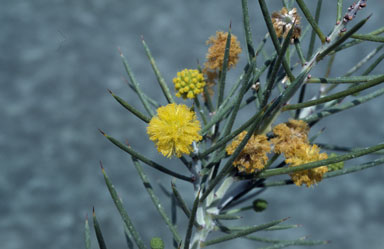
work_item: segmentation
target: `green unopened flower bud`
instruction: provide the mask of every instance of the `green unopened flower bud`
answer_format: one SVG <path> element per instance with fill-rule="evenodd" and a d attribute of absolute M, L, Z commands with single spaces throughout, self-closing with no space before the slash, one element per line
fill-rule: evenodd
<path fill-rule="evenodd" d="M 158 237 L 153 237 L 151 240 L 150 245 L 151 249 L 164 249 L 164 243 L 162 239 Z"/>
<path fill-rule="evenodd" d="M 266 200 L 262 199 L 255 199 L 257 200 L 253 201 L 253 209 L 257 212 L 261 212 L 267 208 L 268 204 L 268 202 Z"/>

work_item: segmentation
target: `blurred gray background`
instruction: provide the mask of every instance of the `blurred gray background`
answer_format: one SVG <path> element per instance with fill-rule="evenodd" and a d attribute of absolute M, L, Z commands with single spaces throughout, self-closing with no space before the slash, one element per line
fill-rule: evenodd
<path fill-rule="evenodd" d="M 123 51 L 144 91 L 161 103 L 165 103 L 140 41 L 140 35 L 144 36 L 166 80 L 170 83 L 178 70 L 196 67 L 196 60 L 203 62 L 207 47 L 204 42 L 218 30 L 226 30 L 230 22 L 243 47 L 244 41 L 240 1 L 200 0 L 191 1 L 87 0 L 80 1 L 70 0 L 34 1 L 2 0 L 0 4 L 0 84 L 0 168 L 0 244 L 2 249 L 35 248 L 84 248 L 83 231 L 85 215 L 91 216 L 94 205 L 109 248 L 126 248 L 121 221 L 104 184 L 99 164 L 101 159 L 107 172 L 117 188 L 134 223 L 147 242 L 152 236 L 162 236 L 170 249 L 170 234 L 151 203 L 131 163 L 129 156 L 111 144 L 98 132 L 97 127 L 123 141 L 127 139 L 136 150 L 175 170 L 186 173 L 177 160 L 167 160 L 161 157 L 147 138 L 145 125 L 122 108 L 105 90 L 110 89 L 141 109 L 138 99 L 124 82 L 125 74 L 117 48 Z M 362 172 L 324 181 L 312 188 L 301 187 L 271 188 L 261 196 L 270 202 L 269 210 L 261 214 L 246 213 L 250 225 L 290 216 L 286 224 L 302 224 L 302 227 L 290 231 L 262 234 L 268 237 L 290 239 L 308 235 L 312 239 L 332 240 L 328 248 L 384 248 L 384 218 L 382 214 L 384 207 L 383 183 L 384 167 L 380 167 Z M 382 109 L 384 102 L 383 98 L 323 120 L 315 129 L 327 128 L 318 141 L 349 146 L 370 146 L 384 141 L 384 133 Z M 341 53 L 344 59 L 337 59 L 332 76 L 342 75 L 377 44 L 367 43 Z M 362 32 L 369 32 L 382 25 L 383 1 L 368 1 L 368 7 L 358 14 L 358 20 L 373 12 L 373 16 Z M 249 5 L 254 42 L 259 43 L 266 32 L 257 1 L 250 1 Z M 154 189 L 160 196 L 165 207 L 169 210 L 169 202 L 159 189 L 159 183 L 169 188 L 171 179 L 145 166 L 145 170 L 154 183 Z M 335 19 L 335 0 L 324 0 L 321 25 L 326 33 L 331 29 Z M 243 240 L 236 240 L 219 246 L 223 248 L 257 248 L 263 245 Z M 228 84 L 232 83 L 245 63 L 245 49 L 239 67 L 229 73 Z M 192 188 L 179 181 L 178 185 L 191 205 Z M 270 11 L 281 9 L 281 0 L 268 1 Z M 312 71 L 312 76 L 323 76 L 325 61 Z M 184 235 L 186 220 L 180 211 L 181 230 Z M 347 164 L 354 165 L 374 157 L 366 157 Z M 250 114 L 244 111 L 239 118 L 246 119 Z M 98 248 L 92 231 L 93 248 Z M 307 1 L 312 10 L 316 1 Z M 383 64 L 374 73 L 383 73 Z M 317 92 L 318 86 L 312 85 L 312 92 Z M 351 1 L 345 0 L 344 10 Z"/>

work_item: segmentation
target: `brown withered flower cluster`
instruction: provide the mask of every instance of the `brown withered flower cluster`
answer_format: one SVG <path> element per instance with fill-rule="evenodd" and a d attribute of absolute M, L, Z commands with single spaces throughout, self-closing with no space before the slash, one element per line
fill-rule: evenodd
<path fill-rule="evenodd" d="M 228 38 L 228 32 L 217 31 L 216 36 L 212 36 L 207 40 L 206 44 L 210 46 L 206 55 L 206 63 L 205 61 L 203 72 L 206 76 L 206 80 L 209 93 L 213 96 L 213 91 L 212 89 L 215 84 L 219 74 L 218 72 L 221 71 L 224 63 L 224 56 L 227 38 Z M 239 59 L 239 55 L 242 50 L 240 44 L 235 35 L 231 34 L 231 39 L 229 52 L 228 63 L 228 70 L 232 68 L 237 64 Z"/>
<path fill-rule="evenodd" d="M 279 12 L 273 12 L 272 15 L 272 21 L 274 29 L 278 37 L 281 37 L 286 38 L 289 32 L 293 25 L 294 25 L 293 29 L 292 40 L 297 39 L 300 37 L 301 33 L 300 21 L 300 17 L 297 12 L 297 11 L 296 7 L 288 11 L 284 6 Z"/>

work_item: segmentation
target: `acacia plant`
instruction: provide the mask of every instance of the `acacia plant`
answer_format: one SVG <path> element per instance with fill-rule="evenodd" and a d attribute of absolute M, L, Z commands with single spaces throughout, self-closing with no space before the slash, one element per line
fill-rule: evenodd
<path fill-rule="evenodd" d="M 332 31 L 324 30 L 318 24 L 323 0 L 317 0 L 317 7 L 313 15 L 303 0 L 283 0 L 281 9 L 271 13 L 265 0 L 258 0 L 268 32 L 263 39 L 256 44 L 252 39 L 247 0 L 242 0 L 243 24 L 246 44 L 241 45 L 229 26 L 228 32 L 219 31 L 207 41 L 208 49 L 204 64 L 177 72 L 171 87 L 162 76 L 146 43 L 142 40 L 144 48 L 165 98 L 164 102 L 159 103 L 144 93 L 131 70 L 125 57 L 120 54 L 129 79 L 129 86 L 138 96 L 145 111 L 143 112 L 110 91 L 111 95 L 127 110 L 145 123 L 148 137 L 164 157 L 175 157 L 180 159 L 180 168 L 176 172 L 154 161 L 134 149 L 134 142 L 129 145 L 121 142 L 104 132 L 100 131 L 109 141 L 131 156 L 133 164 L 172 237 L 174 244 L 165 245 L 162 239 L 154 238 L 149 242 L 143 240 L 130 218 L 103 167 L 102 171 L 109 191 L 125 226 L 126 236 L 134 243 L 128 244 L 128 248 L 201 248 L 215 245 L 239 237 L 264 243 L 263 248 L 282 248 L 293 245 L 304 246 L 327 244 L 327 241 L 308 240 L 304 238 L 288 240 L 280 240 L 253 236 L 257 231 L 288 229 L 296 226 L 282 224 L 286 219 L 281 217 L 268 223 L 242 227 L 232 226 L 230 220 L 240 219 L 239 213 L 252 209 L 259 213 L 267 207 L 267 201 L 259 198 L 255 200 L 260 191 L 271 187 L 295 184 L 299 187 L 315 186 L 325 179 L 363 170 L 383 164 L 384 157 L 380 157 L 384 148 L 384 143 L 363 148 L 350 148 L 313 143 L 318 134 L 308 136 L 311 128 L 328 116 L 347 110 L 384 94 L 384 87 L 378 88 L 368 93 L 362 92 L 384 82 L 384 74 L 374 75 L 370 74 L 384 58 L 384 53 L 371 63 L 370 59 L 379 54 L 384 44 L 383 27 L 366 34 L 358 33 L 359 29 L 369 22 L 370 15 L 366 13 L 367 0 L 359 0 L 343 10 L 343 0 L 334 1 L 337 13 Z M 188 227 L 178 227 L 164 209 L 143 169 L 143 164 L 170 176 L 171 187 L 169 193 L 174 197 L 173 210 L 180 209 L 188 221 Z M 340 51 L 353 49 L 362 42 L 373 42 L 379 44 L 372 52 L 362 57 L 361 61 L 347 72 L 331 78 L 329 74 Z M 226 80 L 227 72 L 238 65 L 241 50 L 246 50 L 247 60 L 236 82 Z M 176 186 L 177 181 L 187 181 L 194 190 L 194 203 L 188 207 L 185 194 L 179 192 Z M 254 111 L 249 119 L 237 126 L 234 125 L 239 112 L 252 105 Z M 328 60 L 328 69 L 323 76 L 311 76 L 310 71 L 322 60 Z M 373 153 L 377 158 L 359 165 L 350 165 L 348 160 L 362 156 Z M 94 226 L 100 248 L 107 248 L 95 215 Z M 280 114 L 287 112 L 291 117 L 282 123 L 275 123 Z M 86 221 L 86 248 L 90 248 L 90 235 L 88 221 Z M 306 89 L 313 87 L 320 90 L 315 96 L 306 96 Z M 286 176 L 285 180 L 274 180 L 275 176 Z M 267 49 L 266 43 L 272 43 L 274 50 Z M 341 83 L 345 88 L 336 90 Z M 325 152 L 338 151 L 339 155 Z M 358 22 L 356 15 L 362 16 Z M 308 48 L 301 44 L 310 44 Z"/>

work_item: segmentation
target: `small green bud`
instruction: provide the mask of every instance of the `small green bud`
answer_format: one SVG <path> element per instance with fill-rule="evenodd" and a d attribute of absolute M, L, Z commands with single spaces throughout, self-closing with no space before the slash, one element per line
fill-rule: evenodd
<path fill-rule="evenodd" d="M 253 209 L 257 212 L 261 212 L 267 208 L 268 204 L 268 202 L 266 200 L 262 199 L 255 199 L 257 200 L 253 201 Z"/>
<path fill-rule="evenodd" d="M 151 240 L 150 245 L 151 249 L 164 249 L 164 243 L 162 239 L 158 237 L 153 237 Z"/>

